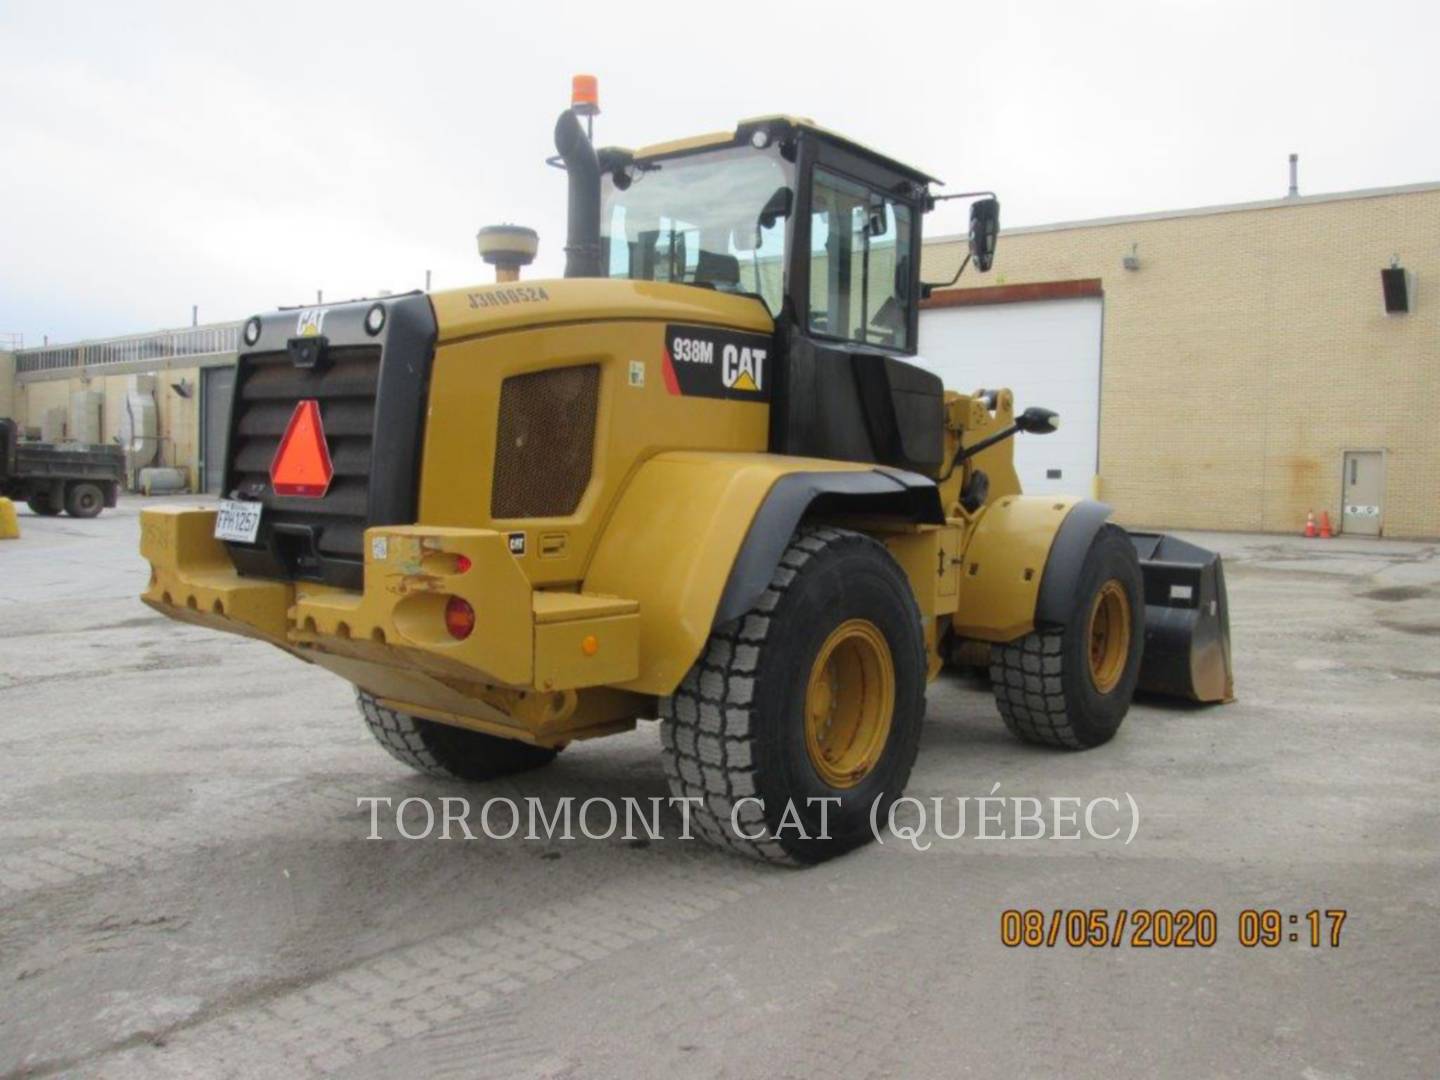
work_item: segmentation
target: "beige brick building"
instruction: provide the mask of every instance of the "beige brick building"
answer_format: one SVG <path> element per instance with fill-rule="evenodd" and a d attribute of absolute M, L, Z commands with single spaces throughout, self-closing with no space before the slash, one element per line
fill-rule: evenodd
<path fill-rule="evenodd" d="M 954 295 L 938 294 L 932 303 L 1021 302 L 1047 296 L 1096 295 L 1103 305 L 1098 428 L 1098 492 L 1127 524 L 1295 533 L 1311 508 L 1340 524 L 1346 451 L 1377 451 L 1382 475 L 1378 522 L 1384 536 L 1440 537 L 1440 183 L 1018 229 L 1002 232 L 996 263 L 988 277 L 965 275 Z M 965 252 L 963 238 L 940 238 L 927 245 L 923 274 L 928 281 L 949 278 Z M 1409 274 L 1409 313 L 1386 315 L 1380 273 L 1396 259 Z M 1138 269 L 1122 266 L 1132 253 Z"/>
<path fill-rule="evenodd" d="M 216 488 L 229 401 L 238 344 L 239 323 L 217 323 L 203 326 L 0 353 L 0 416 L 12 416 L 31 435 L 42 436 L 51 417 L 59 418 L 50 437 L 105 442 L 121 442 L 125 415 L 132 407 L 131 394 L 138 391 L 150 402 L 149 419 L 133 424 L 132 464 L 170 467 L 180 470 L 189 489 Z M 85 433 L 77 415 L 77 395 L 84 395 L 94 411 L 92 432 Z M 149 380 L 137 388 L 135 375 Z"/>

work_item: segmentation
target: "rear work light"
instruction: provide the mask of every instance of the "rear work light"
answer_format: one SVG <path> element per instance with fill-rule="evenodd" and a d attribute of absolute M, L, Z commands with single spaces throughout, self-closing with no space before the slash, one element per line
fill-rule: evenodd
<path fill-rule="evenodd" d="M 449 634 L 457 640 L 464 640 L 472 633 L 475 623 L 475 611 L 469 602 L 458 596 L 451 596 L 447 601 L 444 614 L 446 628 Z"/>

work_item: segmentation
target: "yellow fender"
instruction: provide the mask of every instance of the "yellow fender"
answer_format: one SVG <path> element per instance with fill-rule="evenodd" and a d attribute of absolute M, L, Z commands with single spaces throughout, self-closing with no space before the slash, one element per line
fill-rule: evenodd
<path fill-rule="evenodd" d="M 962 555 L 959 608 L 953 619 L 954 629 L 960 636 L 998 643 L 1010 642 L 1032 631 L 1037 622 L 1064 621 L 1065 600 L 1073 591 L 1079 570 L 1095 534 L 1112 511 L 1108 505 L 1070 496 L 1006 495 L 985 507 L 971 531 Z"/>
<path fill-rule="evenodd" d="M 937 523 L 942 520 L 936 486 L 924 477 L 865 464 L 757 453 L 669 452 L 647 460 L 631 479 L 606 525 L 582 586 L 586 594 L 625 597 L 639 602 L 640 676 L 621 687 L 657 696 L 671 693 L 698 657 L 714 626 L 745 613 L 764 591 L 797 523 L 816 498 L 824 495 L 859 506 Z"/>

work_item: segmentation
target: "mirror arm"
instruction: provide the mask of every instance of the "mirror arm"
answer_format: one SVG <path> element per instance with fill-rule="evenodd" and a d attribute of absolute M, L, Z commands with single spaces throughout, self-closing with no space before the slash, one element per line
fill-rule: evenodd
<path fill-rule="evenodd" d="M 971 261 L 972 256 L 967 253 L 955 275 L 947 281 L 941 282 L 921 282 L 922 298 L 928 298 L 935 288 L 947 288 L 953 286 L 959 279 Z"/>
<path fill-rule="evenodd" d="M 975 191 L 928 196 L 928 208 L 932 208 L 935 203 L 956 199 L 985 197 L 990 198 L 998 198 L 993 191 Z"/>
<path fill-rule="evenodd" d="M 941 483 L 948 479 L 963 462 L 985 450 L 1015 435 L 1022 430 L 1017 423 L 968 447 L 959 448 L 953 458 L 945 475 L 939 479 Z"/>
<path fill-rule="evenodd" d="M 1017 423 L 968 447 L 963 447 L 958 450 L 952 462 L 952 469 L 969 458 L 1019 433 L 1022 429 Z"/>

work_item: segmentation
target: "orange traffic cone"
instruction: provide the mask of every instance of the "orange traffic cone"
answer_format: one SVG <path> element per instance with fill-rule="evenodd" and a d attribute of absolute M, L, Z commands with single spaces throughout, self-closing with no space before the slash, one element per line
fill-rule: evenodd
<path fill-rule="evenodd" d="M 1320 531 L 1319 536 L 1323 539 L 1327 539 L 1332 538 L 1332 532 L 1330 520 L 1328 516 L 1328 511 L 1322 510 Z"/>
<path fill-rule="evenodd" d="M 1313 511 L 1308 511 L 1303 535 L 1307 538 L 1313 538 L 1317 537 L 1316 523 Z"/>

